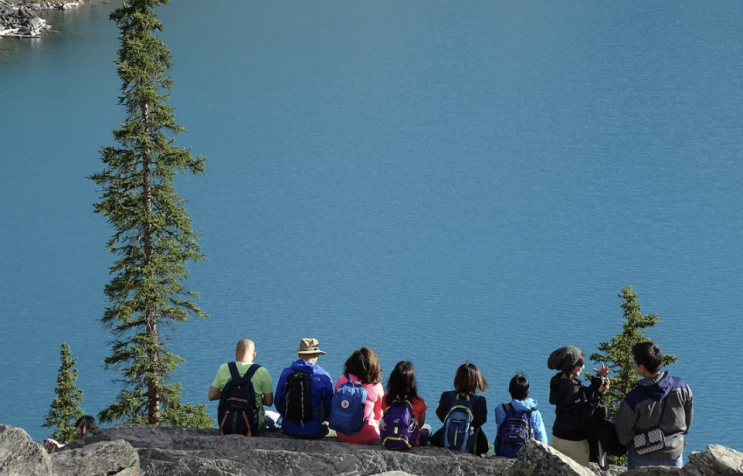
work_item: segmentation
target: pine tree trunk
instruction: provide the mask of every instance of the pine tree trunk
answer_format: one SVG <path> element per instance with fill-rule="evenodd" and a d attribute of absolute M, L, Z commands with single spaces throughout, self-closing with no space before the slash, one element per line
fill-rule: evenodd
<path fill-rule="evenodd" d="M 161 422 L 160 405 L 160 382 L 157 378 L 148 377 L 147 381 L 148 389 L 148 423 L 157 425 Z M 156 313 L 154 308 L 151 307 L 146 310 L 147 334 L 153 336 L 157 339 Z M 156 350 L 152 349 L 148 351 L 148 359 L 151 366 L 150 371 L 153 375 L 158 373 L 158 354 Z"/>
<path fill-rule="evenodd" d="M 144 265 L 147 269 L 152 263 L 154 250 L 153 243 L 153 229 L 149 221 L 152 211 L 151 160 L 149 151 L 145 149 L 143 157 L 144 184 L 143 189 L 143 205 L 147 213 L 148 220 L 143 231 L 145 257 Z M 149 371 L 151 376 L 147 378 L 148 396 L 148 423 L 157 425 L 161 422 L 159 380 L 151 375 L 158 375 L 158 354 L 157 349 L 152 347 L 146 352 L 150 367 Z M 158 341 L 156 309 L 150 305 L 145 309 L 146 334 L 155 338 L 156 346 Z M 149 119 L 149 104 L 144 104 L 142 115 L 145 133 L 150 134 Z"/>

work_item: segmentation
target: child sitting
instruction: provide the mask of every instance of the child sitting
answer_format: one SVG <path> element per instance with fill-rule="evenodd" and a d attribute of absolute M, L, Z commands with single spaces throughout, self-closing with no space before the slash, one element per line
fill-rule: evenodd
<path fill-rule="evenodd" d="M 528 379 L 522 375 L 515 375 L 510 382 L 509 391 L 512 398 L 510 403 L 497 406 L 495 412 L 497 435 L 494 446 L 496 454 L 500 456 L 515 457 L 520 449 L 528 440 L 533 438 L 547 445 L 548 441 L 543 421 L 540 413 L 537 409 L 537 401 L 529 397 L 530 387 Z"/>
<path fill-rule="evenodd" d="M 476 366 L 470 362 L 462 365 L 457 370 L 454 381 L 454 391 L 444 392 L 441 396 L 439 405 L 436 410 L 436 414 L 445 425 L 431 437 L 431 444 L 456 450 L 480 455 L 488 452 L 488 441 L 481 427 L 487 420 L 487 406 L 485 397 L 476 395 L 476 391 L 484 392 L 488 384 Z M 452 417 L 458 412 L 457 419 Z M 467 433 L 462 433 L 462 429 L 466 429 Z M 461 418 L 469 415 L 466 419 Z"/>
<path fill-rule="evenodd" d="M 383 398 L 383 406 L 386 410 L 394 401 L 398 401 L 402 402 L 407 401 L 411 404 L 413 414 L 419 429 L 419 436 L 413 446 L 427 445 L 431 430 L 431 426 L 425 423 L 425 419 L 427 407 L 423 398 L 418 396 L 413 364 L 408 361 L 402 361 L 397 363 L 389 378 L 387 385 L 387 392 Z"/>
<path fill-rule="evenodd" d="M 336 392 L 343 385 L 350 381 L 356 384 L 363 384 L 363 388 L 367 391 L 367 395 L 363 411 L 365 421 L 361 429 L 351 434 L 347 434 L 337 431 L 338 439 L 346 443 L 360 445 L 372 444 L 378 441 L 380 433 L 379 422 L 383 415 L 382 398 L 384 394 L 384 390 L 380 382 L 381 372 L 380 362 L 375 352 L 367 347 L 363 347 L 354 351 L 344 364 L 343 375 L 338 379 L 335 388 Z M 330 428 L 333 429 L 333 413 L 331 410 L 331 421 Z M 338 397 L 336 393 L 334 400 Z"/>

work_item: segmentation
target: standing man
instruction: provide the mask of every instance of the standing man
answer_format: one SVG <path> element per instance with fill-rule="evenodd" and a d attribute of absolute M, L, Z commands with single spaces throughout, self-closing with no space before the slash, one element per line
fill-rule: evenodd
<path fill-rule="evenodd" d="M 298 354 L 299 359 L 283 371 L 278 382 L 276 393 L 276 408 L 282 416 L 282 429 L 285 434 L 304 439 L 317 439 L 322 438 L 328 434 L 328 427 L 324 422 L 330 413 L 333 390 L 332 380 L 327 372 L 317 364 L 320 355 L 327 354 L 320 349 L 318 340 L 311 338 L 303 338 L 300 343 L 299 349 L 292 351 Z"/>
<path fill-rule="evenodd" d="M 209 401 L 220 400 L 218 424 L 223 434 L 230 433 L 239 433 L 248 436 L 255 436 L 264 428 L 265 413 L 263 406 L 270 407 L 273 403 L 272 382 L 268 370 L 252 362 L 257 354 L 253 341 L 246 339 L 238 341 L 235 353 L 235 362 L 222 364 L 219 369 L 209 389 L 208 397 Z M 254 402 L 255 408 L 246 409 L 238 408 L 233 404 L 233 408 L 228 409 L 227 399 L 237 399 L 234 401 L 245 401 Z M 249 371 L 251 376 L 244 385 L 233 385 L 233 380 L 238 383 Z M 241 388 L 246 389 L 252 388 L 254 395 L 252 399 L 250 395 L 240 394 Z M 257 427 L 250 423 L 253 415 L 257 421 Z M 247 422 L 250 428 L 243 429 L 243 421 Z M 230 411 L 234 414 L 225 416 L 225 411 Z M 221 398 L 224 389 L 226 398 Z M 234 418 L 236 412 L 240 418 Z"/>
<path fill-rule="evenodd" d="M 633 346 L 635 372 L 644 377 L 622 402 L 616 417 L 616 427 L 620 443 L 628 447 L 628 469 L 632 470 L 642 466 L 668 466 L 683 467 L 684 436 L 688 433 L 693 417 L 693 396 L 690 388 L 680 377 L 673 377 L 667 372 L 661 372 L 662 364 L 662 350 L 653 342 L 643 342 Z M 651 445 L 656 440 L 665 440 L 644 451 L 642 446 Z M 662 432 L 662 436 L 658 433 L 657 428 Z"/>

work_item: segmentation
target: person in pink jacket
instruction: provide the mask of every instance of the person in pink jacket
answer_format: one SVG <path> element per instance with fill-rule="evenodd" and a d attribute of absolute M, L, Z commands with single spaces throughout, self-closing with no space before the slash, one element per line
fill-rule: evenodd
<path fill-rule="evenodd" d="M 379 422 L 383 414 L 383 408 L 382 403 L 384 392 L 383 386 L 380 382 L 381 376 L 381 369 L 379 360 L 375 352 L 367 347 L 363 347 L 354 351 L 344 364 L 343 374 L 338 380 L 335 386 L 336 391 L 343 384 L 347 382 L 346 375 L 353 381 L 362 383 L 367 392 L 367 399 L 365 403 L 365 414 L 369 416 L 362 429 L 350 436 L 339 432 L 337 435 L 340 440 L 347 443 L 361 445 L 375 443 L 380 437 Z"/>

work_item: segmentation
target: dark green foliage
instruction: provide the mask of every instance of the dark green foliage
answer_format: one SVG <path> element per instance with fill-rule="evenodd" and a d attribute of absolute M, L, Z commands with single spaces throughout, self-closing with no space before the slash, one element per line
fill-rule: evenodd
<path fill-rule="evenodd" d="M 166 394 L 173 395 L 168 398 L 171 404 L 166 407 L 162 420 L 171 424 L 196 428 L 213 428 L 215 423 L 213 419 L 208 415 L 206 404 L 195 405 L 190 403 L 186 404 L 182 404 L 180 395 L 181 391 L 181 383 L 166 386 Z"/>
<path fill-rule="evenodd" d="M 68 345 L 64 342 L 61 346 L 61 364 L 57 379 L 56 396 L 51 404 L 49 412 L 45 415 L 43 427 L 49 428 L 56 427 L 57 429 L 51 434 L 52 438 L 62 443 L 71 442 L 76 436 L 75 422 L 84 415 L 84 411 L 79 407 L 82 401 L 82 391 L 75 384 L 78 372 L 75 366 L 77 359 L 71 359 L 71 353 Z"/>
<path fill-rule="evenodd" d="M 162 422 L 170 424 L 198 428 L 213 428 L 215 421 L 208 415 L 206 405 L 182 404 L 180 395 L 182 388 L 180 383 L 161 385 L 160 389 L 164 410 L 162 414 Z M 141 388 L 133 391 L 125 390 L 120 394 L 119 399 L 99 414 L 99 420 L 104 421 L 116 421 L 121 420 L 136 424 L 148 424 L 147 416 L 145 412 L 147 407 L 147 399 Z"/>
<path fill-rule="evenodd" d="M 656 325 L 661 322 L 656 314 L 642 315 L 641 306 L 637 301 L 637 296 L 630 285 L 622 289 L 622 294 L 618 295 L 622 300 L 624 322 L 622 332 L 612 338 L 610 342 L 601 342 L 598 348 L 599 352 L 590 354 L 590 358 L 593 362 L 604 363 L 614 371 L 610 376 L 610 387 L 605 396 L 604 400 L 609 412 L 609 419 L 613 421 L 622 402 L 630 391 L 635 388 L 641 377 L 634 371 L 632 348 L 637 343 L 652 341 L 652 339 L 645 336 L 647 329 Z M 675 363 L 678 359 L 674 354 L 663 354 L 663 366 Z M 612 458 L 614 464 L 624 464 L 626 458 Z M 586 373 L 590 381 L 591 374 Z"/>
<path fill-rule="evenodd" d="M 103 188 L 101 198 L 94 210 L 105 217 L 116 230 L 106 249 L 119 256 L 110 270 L 113 278 L 103 290 L 111 302 L 101 321 L 115 334 L 111 356 L 105 359 L 106 367 L 120 368 L 123 373 L 125 387 L 117 401 L 99 414 L 103 422 L 124 421 L 156 424 L 175 419 L 184 412 L 180 399 L 180 385 L 166 385 L 167 377 L 183 359 L 167 351 L 168 331 L 191 316 L 208 317 L 191 299 L 199 294 L 185 289 L 183 282 L 188 278 L 187 261 L 204 261 L 198 241 L 199 235 L 193 228 L 183 200 L 177 194 L 173 182 L 177 173 L 204 174 L 204 157 L 192 157 L 190 150 L 174 145 L 175 136 L 186 130 L 176 123 L 173 108 L 167 105 L 172 84 L 170 77 L 171 53 L 154 31 L 163 28 L 152 8 L 169 3 L 165 0 L 130 0 L 110 15 L 120 29 L 117 71 L 123 82 L 119 104 L 124 106 L 127 114 L 126 122 L 113 134 L 120 147 L 105 147 L 100 151 L 105 170 L 90 177 Z M 205 422 L 209 415 L 204 412 L 192 421 Z"/>

